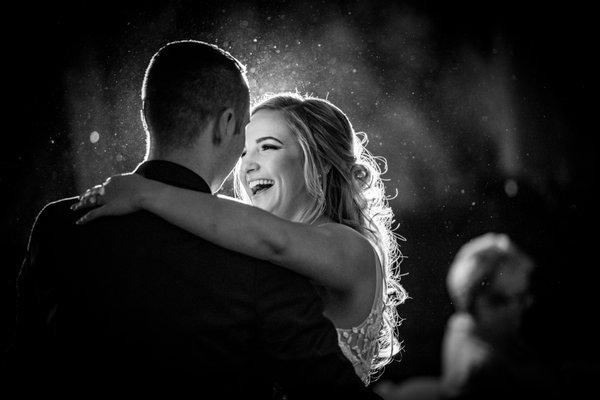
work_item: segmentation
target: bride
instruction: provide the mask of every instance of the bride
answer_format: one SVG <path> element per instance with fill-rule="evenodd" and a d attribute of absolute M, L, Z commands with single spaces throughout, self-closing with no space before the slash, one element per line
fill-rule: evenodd
<path fill-rule="evenodd" d="M 85 193 L 74 208 L 97 206 L 81 218 L 77 223 L 87 223 L 97 217 L 130 213 L 143 209 L 158 215 L 173 224 L 215 244 L 292 270 L 311 279 L 319 288 L 325 304 L 325 314 L 337 328 L 339 346 L 366 386 L 401 348 L 394 332 L 400 322 L 396 308 L 408 296 L 399 281 L 397 236 L 392 230 L 393 213 L 387 202 L 385 190 L 375 158 L 366 149 L 366 135 L 361 141 L 345 114 L 328 100 L 283 93 L 271 97 L 256 106 L 246 130 L 245 148 L 235 170 L 234 184 L 238 200 L 174 187 L 133 174 L 115 176 Z"/>

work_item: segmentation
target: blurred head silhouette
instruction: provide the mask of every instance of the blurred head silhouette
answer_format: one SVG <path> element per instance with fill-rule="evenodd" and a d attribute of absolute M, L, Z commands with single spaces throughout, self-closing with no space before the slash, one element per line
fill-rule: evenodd
<path fill-rule="evenodd" d="M 450 268 L 447 278 L 448 291 L 457 311 L 470 314 L 475 321 L 480 334 L 492 338 L 508 338 L 519 334 L 523 314 L 533 300 L 530 291 L 530 276 L 535 264 L 530 257 L 523 252 L 504 234 L 487 233 L 468 242 L 458 252 Z"/>

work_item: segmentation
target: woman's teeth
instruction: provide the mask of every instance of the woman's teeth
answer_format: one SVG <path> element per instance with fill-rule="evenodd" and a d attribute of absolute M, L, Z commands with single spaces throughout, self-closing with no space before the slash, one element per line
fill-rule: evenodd
<path fill-rule="evenodd" d="M 259 179 L 250 182 L 249 185 L 250 190 L 251 190 L 253 195 L 255 195 L 259 192 L 267 189 L 274 185 L 274 181 L 269 179 Z"/>

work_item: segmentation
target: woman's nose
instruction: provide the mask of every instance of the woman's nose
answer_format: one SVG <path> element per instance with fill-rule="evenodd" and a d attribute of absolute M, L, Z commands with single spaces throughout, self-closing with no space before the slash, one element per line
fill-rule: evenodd
<path fill-rule="evenodd" d="M 242 159 L 242 171 L 245 173 L 249 173 L 257 170 L 261 168 L 259 165 L 253 157 L 252 154 L 246 153 L 246 154 Z"/>

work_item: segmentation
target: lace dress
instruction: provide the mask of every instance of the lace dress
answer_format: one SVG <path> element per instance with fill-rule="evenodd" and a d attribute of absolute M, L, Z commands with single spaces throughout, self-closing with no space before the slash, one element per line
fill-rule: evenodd
<path fill-rule="evenodd" d="M 375 251 L 376 263 L 376 280 L 377 284 L 374 298 L 370 313 L 362 323 L 354 327 L 346 329 L 342 329 L 336 328 L 337 332 L 339 345 L 344 355 L 351 361 L 356 373 L 361 379 L 365 385 L 369 384 L 371 380 L 372 364 L 378 350 L 378 339 L 383 322 L 384 299 L 383 296 L 383 282 L 381 267 L 377 254 Z"/>

